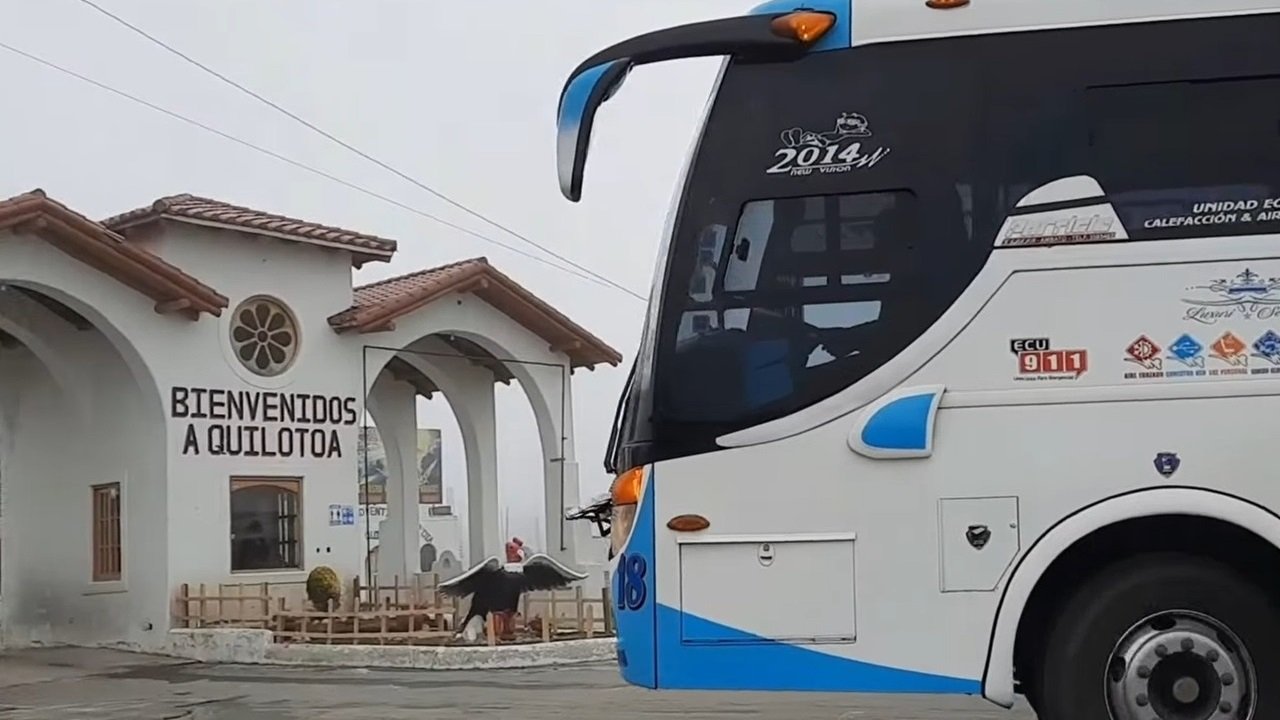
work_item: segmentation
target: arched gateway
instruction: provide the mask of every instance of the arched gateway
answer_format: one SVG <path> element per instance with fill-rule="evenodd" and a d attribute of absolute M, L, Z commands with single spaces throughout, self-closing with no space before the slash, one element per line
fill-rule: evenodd
<path fill-rule="evenodd" d="M 314 565 L 331 565 L 346 579 L 360 574 L 365 542 L 355 521 L 357 450 L 365 410 L 377 421 L 386 455 L 386 514 L 379 545 L 379 572 L 408 577 L 421 569 L 415 397 L 443 391 L 458 417 L 467 459 L 470 555 L 497 554 L 499 543 L 493 383 L 518 381 L 531 402 L 543 453 L 548 551 L 583 570 L 599 559 L 576 556 L 587 531 L 562 520 L 565 508 L 579 503 L 570 384 L 572 369 L 620 362 L 618 353 L 479 258 L 352 288 L 351 267 L 392 258 L 395 242 L 185 194 L 98 223 L 35 191 L 0 202 L 0 646 L 36 643 L 114 644 L 145 649 L 163 648 L 177 585 L 301 580 Z"/>

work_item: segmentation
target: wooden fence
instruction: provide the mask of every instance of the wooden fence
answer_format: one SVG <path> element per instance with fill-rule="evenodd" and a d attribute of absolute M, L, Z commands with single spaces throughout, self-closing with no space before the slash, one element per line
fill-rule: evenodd
<path fill-rule="evenodd" d="M 420 645 L 452 644 L 469 602 L 452 599 L 438 591 L 436 576 L 418 577 L 410 584 L 401 584 L 397 576 L 390 585 L 377 584 L 363 585 L 357 580 L 349 585 L 341 601 L 321 611 L 313 608 L 305 595 L 305 582 L 282 583 L 184 584 L 178 587 L 172 625 L 183 628 L 255 628 L 273 630 L 275 641 L 332 644 Z M 601 595 L 589 595 L 580 587 L 565 590 L 528 593 L 522 598 L 515 637 L 496 638 L 492 621 L 484 632 L 489 645 L 505 642 L 533 642 L 608 636 L 615 634 L 609 586 L 607 582 Z"/>

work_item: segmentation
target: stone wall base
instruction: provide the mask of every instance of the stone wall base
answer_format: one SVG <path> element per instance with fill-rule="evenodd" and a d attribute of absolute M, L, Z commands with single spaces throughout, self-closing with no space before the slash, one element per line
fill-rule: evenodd
<path fill-rule="evenodd" d="M 434 670 L 496 669 L 540 667 L 616 660 L 616 644 L 614 638 L 607 638 L 499 646 L 412 647 L 296 644 L 275 644 L 270 630 L 240 629 L 178 629 L 170 631 L 168 647 L 162 654 L 207 663 L 260 664 Z"/>

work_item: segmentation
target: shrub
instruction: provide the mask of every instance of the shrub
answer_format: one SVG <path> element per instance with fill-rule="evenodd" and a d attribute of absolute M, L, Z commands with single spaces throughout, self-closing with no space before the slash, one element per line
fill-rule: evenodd
<path fill-rule="evenodd" d="M 341 581 L 337 574 L 332 568 L 325 566 L 318 566 L 309 573 L 306 583 L 306 593 L 309 600 L 317 611 L 328 611 L 330 599 L 336 607 L 340 602 L 342 595 L 342 586 Z"/>

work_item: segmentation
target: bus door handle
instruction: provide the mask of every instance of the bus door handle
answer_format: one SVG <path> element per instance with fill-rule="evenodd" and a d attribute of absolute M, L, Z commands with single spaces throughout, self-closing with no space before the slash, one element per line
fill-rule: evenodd
<path fill-rule="evenodd" d="M 703 530 L 710 526 L 710 522 L 704 516 L 697 514 L 683 514 L 672 517 L 666 524 L 669 529 L 678 532 L 694 532 Z"/>

